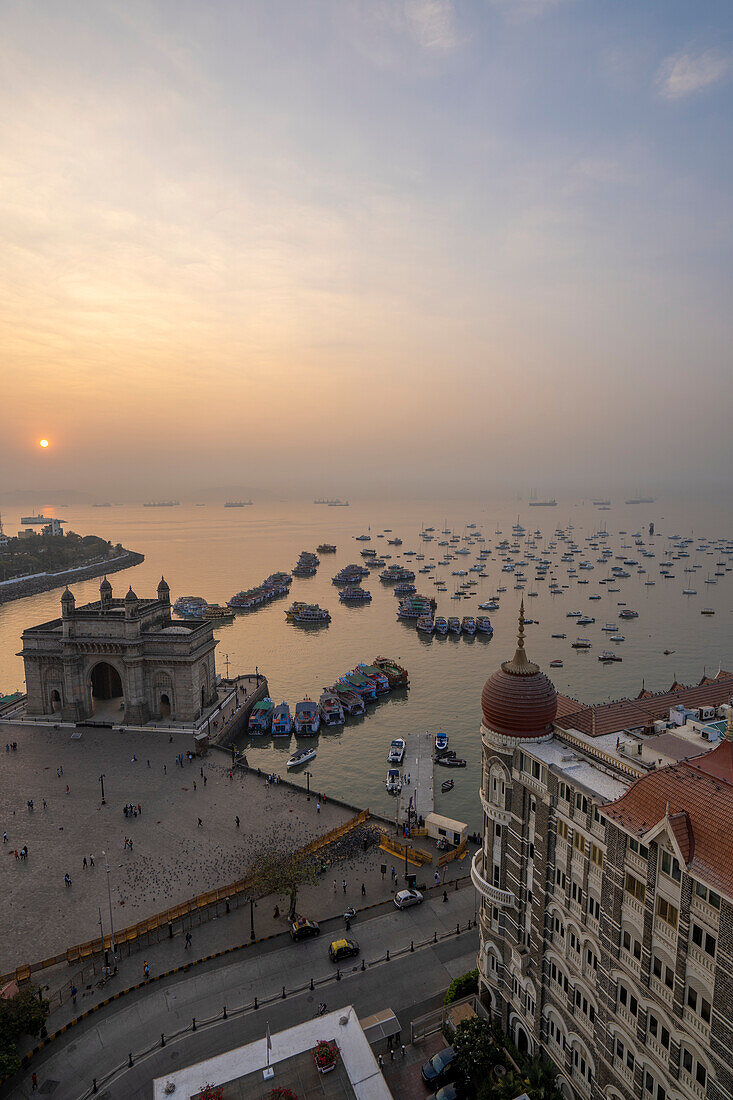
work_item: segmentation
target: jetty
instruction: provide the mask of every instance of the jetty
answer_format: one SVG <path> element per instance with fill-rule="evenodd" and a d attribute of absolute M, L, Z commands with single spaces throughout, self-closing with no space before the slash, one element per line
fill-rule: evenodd
<path fill-rule="evenodd" d="M 399 797 L 398 822 L 402 824 L 421 818 L 425 819 L 434 811 L 433 762 L 434 743 L 432 733 L 410 734 L 406 739 L 406 748 L 402 771 L 402 788 Z M 407 784 L 408 774 L 411 780 Z"/>

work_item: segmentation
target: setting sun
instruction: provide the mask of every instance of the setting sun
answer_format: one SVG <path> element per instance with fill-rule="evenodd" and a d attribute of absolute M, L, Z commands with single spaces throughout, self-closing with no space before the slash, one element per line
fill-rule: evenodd
<path fill-rule="evenodd" d="M 40 446 L 43 448 L 47 448 L 49 445 L 49 441 L 46 439 L 41 439 L 40 442 Z"/>

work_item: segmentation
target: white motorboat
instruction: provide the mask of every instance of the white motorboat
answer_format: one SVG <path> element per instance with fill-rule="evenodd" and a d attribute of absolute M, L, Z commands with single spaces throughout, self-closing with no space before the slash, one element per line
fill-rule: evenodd
<path fill-rule="evenodd" d="M 388 770 L 386 778 L 386 788 L 389 793 L 397 794 L 401 791 L 402 783 L 400 772 L 396 769 L 393 768 Z"/>
<path fill-rule="evenodd" d="M 405 755 L 406 747 L 404 739 L 400 738 L 392 740 L 388 756 L 388 763 L 393 764 L 402 764 Z"/>
<path fill-rule="evenodd" d="M 305 748 L 296 751 L 288 760 L 286 766 L 289 769 L 300 766 L 310 761 L 316 757 L 316 750 L 312 748 Z"/>

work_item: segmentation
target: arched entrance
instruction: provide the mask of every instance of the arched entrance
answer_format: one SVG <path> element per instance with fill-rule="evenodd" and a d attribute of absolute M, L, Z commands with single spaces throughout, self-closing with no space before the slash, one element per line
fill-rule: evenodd
<path fill-rule="evenodd" d="M 54 689 L 51 693 L 51 703 L 52 711 L 55 713 L 59 713 L 62 707 L 61 698 L 60 694 L 58 690 Z"/>
<path fill-rule="evenodd" d="M 171 705 L 169 696 L 166 692 L 160 695 L 160 715 L 162 719 L 166 719 L 170 717 L 171 711 Z"/>
<path fill-rule="evenodd" d="M 529 1042 L 527 1034 L 524 1028 L 521 1024 L 517 1023 L 515 1026 L 515 1041 L 517 1049 L 520 1054 L 529 1054 Z"/>
<path fill-rule="evenodd" d="M 106 662 L 99 662 L 91 669 L 90 673 L 93 714 L 98 716 L 103 713 L 110 717 L 118 717 L 123 693 L 122 681 L 119 673 L 115 667 Z"/>

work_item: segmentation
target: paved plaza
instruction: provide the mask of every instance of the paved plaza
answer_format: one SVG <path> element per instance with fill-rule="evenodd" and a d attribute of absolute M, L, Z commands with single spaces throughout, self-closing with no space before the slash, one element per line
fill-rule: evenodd
<path fill-rule="evenodd" d="M 354 813 L 326 801 L 317 813 L 317 800 L 281 785 L 266 785 L 264 778 L 235 768 L 230 779 L 229 756 L 218 749 L 189 764 L 184 754 L 192 747 L 190 735 L 161 732 L 142 732 L 4 725 L 0 734 L 0 832 L 8 834 L 3 846 L 2 889 L 7 914 L 0 949 L 0 972 L 63 951 L 67 946 L 98 937 L 100 912 L 105 932 L 110 931 L 103 850 L 108 855 L 115 927 L 127 926 L 209 889 L 243 877 L 252 853 L 272 844 L 297 848 L 347 820 Z M 125 817 L 122 810 L 126 804 L 142 807 L 138 817 Z M 100 778 L 103 774 L 106 805 L 102 805 Z M 5 745 L 17 741 L 17 750 L 6 752 Z M 27 859 L 14 858 L 27 845 Z M 183 767 L 176 764 L 178 753 L 184 753 Z"/>

